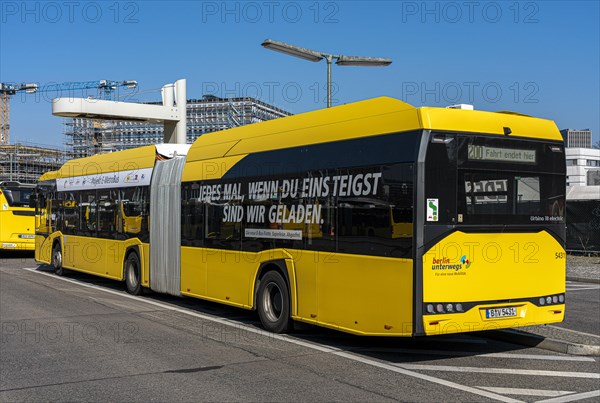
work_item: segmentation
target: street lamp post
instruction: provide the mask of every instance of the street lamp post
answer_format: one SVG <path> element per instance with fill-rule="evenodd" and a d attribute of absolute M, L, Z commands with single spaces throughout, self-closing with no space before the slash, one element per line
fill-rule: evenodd
<path fill-rule="evenodd" d="M 334 59 L 336 60 L 336 65 L 345 66 L 387 66 L 392 63 L 392 59 L 357 56 L 347 56 L 330 54 L 277 41 L 267 39 L 261 44 L 265 48 L 276 51 L 313 62 L 318 62 L 325 59 L 327 64 L 327 108 L 331 107 L 332 101 L 332 93 L 331 66 Z"/>

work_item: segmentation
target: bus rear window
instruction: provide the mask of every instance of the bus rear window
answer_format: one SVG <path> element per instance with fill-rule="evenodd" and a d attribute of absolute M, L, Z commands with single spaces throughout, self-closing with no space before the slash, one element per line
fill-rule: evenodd
<path fill-rule="evenodd" d="M 498 139 L 486 137 L 461 137 L 458 152 L 457 204 L 457 222 L 467 224 L 518 224 L 563 223 L 565 213 L 564 154 L 553 150 L 547 143 L 514 139 Z"/>
<path fill-rule="evenodd" d="M 565 210 L 565 159 L 562 144 L 534 140 L 479 134 L 438 133 L 434 134 L 427 150 L 426 171 L 426 197 L 437 201 L 438 215 L 434 225 L 520 225 L 564 223 Z"/>
<path fill-rule="evenodd" d="M 553 185 L 557 180 L 553 174 L 539 174 L 511 172 L 464 171 L 459 176 L 459 214 L 462 214 L 462 222 L 469 223 L 489 223 L 498 221 L 500 223 L 554 222 L 563 222 L 564 214 L 563 192 Z"/>

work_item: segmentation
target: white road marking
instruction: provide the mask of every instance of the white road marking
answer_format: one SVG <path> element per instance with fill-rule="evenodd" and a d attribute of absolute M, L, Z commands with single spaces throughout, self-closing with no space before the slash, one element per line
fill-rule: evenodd
<path fill-rule="evenodd" d="M 571 287 L 567 286 L 567 291 L 573 291 L 592 290 L 596 290 L 600 289 L 600 286 L 579 287 Z"/>
<path fill-rule="evenodd" d="M 520 359 L 550 360 L 555 361 L 568 361 L 591 362 L 595 362 L 595 359 L 591 357 L 576 356 L 548 355 L 521 354 L 500 353 L 489 353 L 478 355 L 484 357 L 497 358 Z"/>
<path fill-rule="evenodd" d="M 497 374 L 526 375 L 556 377 L 577 378 L 600 379 L 600 373 L 573 372 L 554 371 L 540 370 L 529 370 L 505 368 L 489 368 L 473 367 L 451 366 L 425 365 L 419 364 L 394 364 L 403 368 L 411 370 L 424 370 L 452 372 L 486 373 Z"/>
<path fill-rule="evenodd" d="M 595 334 L 592 334 L 584 332 L 574 330 L 561 327 L 553 325 L 545 325 L 548 327 L 558 329 L 562 331 L 566 331 L 571 333 L 578 334 L 585 336 L 588 336 L 600 339 L 600 336 Z"/>
<path fill-rule="evenodd" d="M 516 395 L 531 396 L 554 397 L 562 396 L 575 393 L 576 392 L 570 391 L 558 391 L 552 390 L 530 389 L 515 388 L 493 387 L 489 387 L 479 386 L 479 388 L 487 390 L 495 393 L 504 394 Z"/>
<path fill-rule="evenodd" d="M 340 351 L 332 353 L 335 355 L 347 358 L 351 360 L 361 362 L 365 364 L 385 369 L 405 375 L 417 378 L 464 391 L 469 392 L 494 399 L 506 402 L 520 402 L 520 401 L 491 392 L 483 391 L 482 390 L 442 379 L 406 370 L 398 371 L 400 368 L 396 367 L 392 365 L 369 359 Z M 487 393 L 489 394 L 483 394 L 480 392 Z"/>
<path fill-rule="evenodd" d="M 579 285 L 586 286 L 591 285 L 595 285 L 598 283 L 594 283 L 593 280 L 587 281 L 575 281 L 567 280 L 566 283 L 568 285 L 575 285 L 575 286 Z"/>
<path fill-rule="evenodd" d="M 520 359 L 534 359 L 539 360 L 562 361 L 595 362 L 595 359 L 591 357 L 559 355 L 545 355 L 523 354 L 499 353 L 490 353 L 478 354 L 474 352 L 464 351 L 416 349 L 394 348 L 361 348 L 354 351 L 359 352 L 368 352 L 395 353 L 419 355 L 459 356 L 472 357 L 495 358 Z"/>
<path fill-rule="evenodd" d="M 558 397 L 550 399 L 539 401 L 536 403 L 555 403 L 570 402 L 578 400 L 587 399 L 589 398 L 600 397 L 600 389 L 595 391 L 585 392 L 567 396 Z"/>
<path fill-rule="evenodd" d="M 566 284 L 566 290 L 569 291 L 589 290 L 593 290 L 600 289 L 600 284 L 586 283 L 571 282 L 567 281 Z"/>
<path fill-rule="evenodd" d="M 237 328 L 249 332 L 262 335 L 266 337 L 279 340 L 301 346 L 318 351 L 342 357 L 371 366 L 380 368 L 404 375 L 420 379 L 466 392 L 472 393 L 477 395 L 504 402 L 521 402 L 521 401 L 491 392 L 468 386 L 412 371 L 389 364 L 366 358 L 342 351 L 336 348 L 329 347 L 296 339 L 285 335 L 275 334 L 259 329 L 247 326 L 240 323 L 199 313 L 185 309 L 174 307 L 169 305 L 97 286 L 80 282 L 40 271 L 34 268 L 24 268 L 33 273 L 43 275 L 58 280 L 69 282 L 80 286 L 89 288 L 142 302 L 176 312 L 196 317 L 202 319 Z"/>

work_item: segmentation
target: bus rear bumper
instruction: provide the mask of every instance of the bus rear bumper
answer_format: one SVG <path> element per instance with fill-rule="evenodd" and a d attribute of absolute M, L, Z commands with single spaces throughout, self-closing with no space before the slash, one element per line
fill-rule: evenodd
<path fill-rule="evenodd" d="M 565 305 L 561 304 L 544 306 L 537 306 L 529 302 L 520 302 L 513 304 L 507 304 L 483 305 L 477 306 L 464 313 L 441 314 L 423 315 L 423 324 L 426 335 L 435 335 L 510 328 L 546 324 L 564 321 Z M 488 310 L 496 308 L 516 308 L 516 316 L 489 318 Z"/>

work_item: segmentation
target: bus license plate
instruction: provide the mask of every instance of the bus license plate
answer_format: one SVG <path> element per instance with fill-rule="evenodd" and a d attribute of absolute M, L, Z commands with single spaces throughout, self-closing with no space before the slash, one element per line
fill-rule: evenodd
<path fill-rule="evenodd" d="M 508 307 L 506 308 L 500 308 L 486 309 L 486 318 L 489 319 L 498 318 L 509 317 L 513 317 L 517 316 L 517 311 L 516 307 Z"/>
<path fill-rule="evenodd" d="M 20 237 L 18 238 L 25 239 L 35 239 L 35 235 L 26 234 L 22 234 L 18 236 Z"/>

